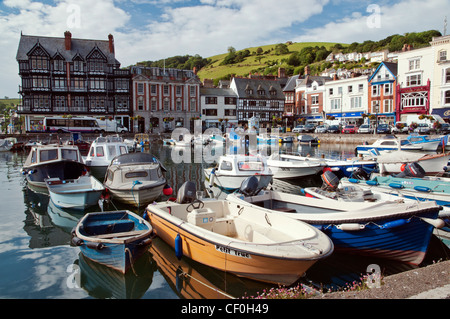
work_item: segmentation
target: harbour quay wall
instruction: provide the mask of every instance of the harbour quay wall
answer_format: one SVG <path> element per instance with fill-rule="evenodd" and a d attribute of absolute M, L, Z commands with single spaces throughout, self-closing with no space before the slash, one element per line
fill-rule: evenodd
<path fill-rule="evenodd" d="M 333 134 L 325 133 L 321 134 L 313 133 L 307 133 L 309 136 L 318 137 L 321 143 L 348 144 L 358 145 L 366 142 L 370 144 L 386 135 L 382 134 Z M 24 134 L 0 134 L 0 139 L 8 137 L 15 137 L 20 142 L 38 141 L 55 142 L 60 138 L 64 141 L 70 139 L 70 134 L 66 133 L 59 134 L 55 133 L 26 133 Z M 171 137 L 171 133 L 154 133 L 149 135 L 150 141 L 156 141 Z M 83 133 L 82 136 L 83 140 L 91 142 L 97 138 L 100 135 L 92 133 L 91 134 Z M 133 139 L 136 133 L 125 133 L 119 135 L 124 139 Z M 299 133 L 288 132 L 278 134 L 282 137 L 289 136 L 298 137 Z M 430 135 L 430 138 L 434 138 L 439 137 L 439 135 Z M 405 138 L 407 135 L 398 135 L 399 138 Z M 116 133 L 107 133 L 103 135 L 113 135 Z"/>

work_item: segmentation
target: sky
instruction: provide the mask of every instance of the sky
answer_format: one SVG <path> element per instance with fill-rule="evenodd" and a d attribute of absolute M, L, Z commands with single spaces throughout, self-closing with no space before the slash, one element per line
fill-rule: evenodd
<path fill-rule="evenodd" d="M 450 17 L 449 0 L 368 0 L 159 0 L 3 0 L 0 5 L 0 97 L 17 98 L 20 82 L 16 54 L 21 32 L 26 35 L 63 37 L 66 30 L 70 30 L 74 38 L 107 40 L 110 33 L 114 35 L 116 59 L 125 67 L 140 61 L 155 60 L 178 55 L 199 55 L 204 58 L 223 53 L 231 46 L 238 50 L 270 44 L 292 42 L 334 42 L 349 43 L 370 40 L 377 41 L 390 35 L 433 30 L 444 32 L 444 20 L 446 15 Z"/>

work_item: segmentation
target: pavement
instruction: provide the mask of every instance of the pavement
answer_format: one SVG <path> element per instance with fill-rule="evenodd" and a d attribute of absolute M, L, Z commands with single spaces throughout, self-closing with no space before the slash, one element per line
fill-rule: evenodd
<path fill-rule="evenodd" d="M 358 291 L 354 291 L 327 293 L 314 297 L 314 299 L 450 299 L 450 260 L 435 263 L 428 266 L 407 271 L 382 278 L 380 288 L 375 288 L 365 289 Z"/>

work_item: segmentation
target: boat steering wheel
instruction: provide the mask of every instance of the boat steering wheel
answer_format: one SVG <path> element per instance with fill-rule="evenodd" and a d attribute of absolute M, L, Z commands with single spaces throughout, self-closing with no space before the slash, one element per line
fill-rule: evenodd
<path fill-rule="evenodd" d="M 186 211 L 189 212 L 193 211 L 195 209 L 203 208 L 204 206 L 204 202 L 198 199 L 194 199 L 192 203 L 191 203 L 186 207 Z"/>

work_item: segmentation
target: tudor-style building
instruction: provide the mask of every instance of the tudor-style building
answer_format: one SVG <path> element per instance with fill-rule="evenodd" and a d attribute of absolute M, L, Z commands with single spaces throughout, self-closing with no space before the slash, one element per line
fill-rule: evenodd
<path fill-rule="evenodd" d="M 230 87 L 237 96 L 237 120 L 240 125 L 248 125 L 248 121 L 253 118 L 257 118 L 262 127 L 266 127 L 271 126 L 275 118 L 276 122 L 282 118 L 284 110 L 285 95 L 284 97 L 282 86 L 284 82 L 280 81 L 277 79 L 267 79 L 262 77 L 242 78 L 234 77 L 231 82 Z"/>
<path fill-rule="evenodd" d="M 193 132 L 194 124 L 194 120 L 200 118 L 200 88 L 201 82 L 196 74 L 195 70 L 185 70 L 169 68 L 150 67 L 138 66 L 131 67 L 133 92 L 133 112 L 135 120 L 133 127 L 135 132 L 169 132 L 176 128 L 184 127 Z"/>
<path fill-rule="evenodd" d="M 25 117 L 25 131 L 43 131 L 42 122 L 45 116 L 61 115 L 105 117 L 114 118 L 124 126 L 129 127 L 129 118 L 131 114 L 130 99 L 130 93 L 131 75 L 129 70 L 120 69 L 120 62 L 115 59 L 113 35 L 109 35 L 107 40 L 93 40 L 72 38 L 71 32 L 65 31 L 64 38 L 21 35 L 16 57 L 22 82 L 19 92 L 22 96 L 22 105 L 19 109 L 19 113 Z"/>

